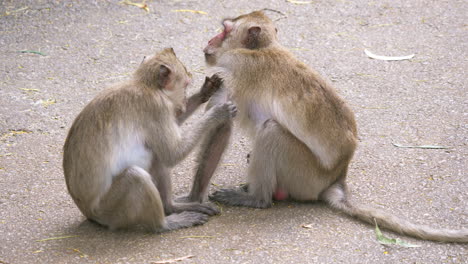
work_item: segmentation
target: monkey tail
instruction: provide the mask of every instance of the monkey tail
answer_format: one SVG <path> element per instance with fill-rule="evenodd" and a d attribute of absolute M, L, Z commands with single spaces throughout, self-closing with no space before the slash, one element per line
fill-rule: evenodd
<path fill-rule="evenodd" d="M 361 205 L 351 204 L 346 198 L 345 193 L 341 186 L 334 185 L 327 189 L 321 197 L 333 208 L 343 212 L 362 221 L 373 225 L 375 220 L 379 226 L 395 232 L 401 234 L 425 240 L 444 242 L 449 242 L 468 243 L 468 229 L 455 230 L 449 229 L 435 229 L 428 226 L 415 224 L 406 220 L 384 212 L 380 210 Z"/>

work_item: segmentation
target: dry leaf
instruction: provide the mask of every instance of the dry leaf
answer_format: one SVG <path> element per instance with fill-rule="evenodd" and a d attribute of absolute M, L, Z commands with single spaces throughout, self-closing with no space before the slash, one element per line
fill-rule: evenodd
<path fill-rule="evenodd" d="M 187 255 L 189 256 L 186 256 L 178 258 L 166 260 L 156 261 L 152 261 L 151 264 L 166 264 L 178 262 L 186 259 L 192 258 L 195 256 L 191 255 Z"/>
<path fill-rule="evenodd" d="M 312 229 L 313 227 L 313 225 L 311 224 L 304 224 L 300 226 L 307 229 Z"/>
<path fill-rule="evenodd" d="M 414 54 L 410 54 L 412 55 L 394 57 L 386 56 L 376 55 L 369 51 L 370 50 L 364 49 L 365 53 L 368 57 L 379 60 L 393 61 L 402 60 L 408 60 L 414 57 L 416 55 Z"/>

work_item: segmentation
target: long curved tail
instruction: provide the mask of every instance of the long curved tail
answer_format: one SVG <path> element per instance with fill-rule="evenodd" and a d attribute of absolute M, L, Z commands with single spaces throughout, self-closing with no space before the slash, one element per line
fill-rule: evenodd
<path fill-rule="evenodd" d="M 333 185 L 321 196 L 331 207 L 370 224 L 374 224 L 374 218 L 380 227 L 405 235 L 425 240 L 429 240 L 443 242 L 451 242 L 468 243 L 468 229 L 455 230 L 449 229 L 435 229 L 428 226 L 415 224 L 403 219 L 384 212 L 380 210 L 361 205 L 352 204 L 346 199 L 344 190 L 338 185 Z"/>

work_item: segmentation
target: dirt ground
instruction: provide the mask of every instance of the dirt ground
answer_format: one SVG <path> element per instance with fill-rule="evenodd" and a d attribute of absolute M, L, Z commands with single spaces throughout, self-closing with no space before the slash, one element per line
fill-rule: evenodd
<path fill-rule="evenodd" d="M 112 232 L 85 220 L 67 193 L 61 166 L 63 142 L 74 118 L 100 90 L 113 83 L 128 79 L 143 57 L 166 47 L 172 47 L 194 76 L 193 93 L 201 86 L 205 71 L 202 47 L 220 28 L 221 18 L 241 14 L 263 8 L 269 8 L 283 12 L 287 17 L 277 21 L 280 41 L 302 60 L 316 69 L 331 81 L 355 112 L 359 130 L 359 147 L 349 171 L 349 183 L 353 199 L 420 223 L 437 227 L 468 228 L 467 208 L 468 103 L 466 73 L 468 66 L 468 2 L 463 0 L 366 1 L 362 0 L 266 1 L 164 0 L 148 2 L 149 12 L 135 6 L 119 4 L 118 0 L 87 1 L 3 0 L 0 4 L 0 263 L 147 263 L 191 256 L 178 263 L 467 263 L 468 249 L 466 244 L 445 244 L 421 241 L 387 232 L 386 236 L 397 237 L 422 247 L 414 248 L 380 245 L 375 237 L 374 228 L 338 213 L 319 203 L 280 202 L 265 210 L 222 206 L 222 214 L 212 218 L 205 225 L 162 234 L 149 234 L 137 231 Z M 250 141 L 236 129 L 236 135 L 213 180 L 216 186 L 233 186 L 245 181 L 246 155 L 250 150 Z M 174 194 L 183 194 L 189 190 L 195 164 L 191 157 L 173 171 Z M 364 48 L 380 55 L 397 56 L 415 54 L 412 60 L 392 61 L 374 60 L 365 55 Z M 393 144 L 417 146 L 430 145 L 447 147 L 440 149 L 402 148 Z M 187 123 L 187 128 L 199 117 L 199 113 Z M 270 17 L 279 18 L 279 13 L 269 12 Z"/>

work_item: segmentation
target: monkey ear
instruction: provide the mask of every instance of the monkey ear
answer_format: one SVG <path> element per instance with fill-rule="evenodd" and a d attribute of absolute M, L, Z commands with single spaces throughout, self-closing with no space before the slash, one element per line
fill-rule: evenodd
<path fill-rule="evenodd" d="M 158 81 L 157 79 L 158 84 L 161 89 L 170 89 L 169 86 L 171 74 L 171 70 L 168 66 L 164 65 L 160 65 L 158 75 Z"/>
<path fill-rule="evenodd" d="M 175 55 L 175 52 L 173 48 L 171 47 L 167 47 L 163 49 L 161 53 L 171 53 Z"/>
<path fill-rule="evenodd" d="M 256 49 L 259 47 L 260 43 L 260 38 L 261 28 L 258 26 L 253 26 L 248 29 L 248 35 L 246 41 L 246 48 L 251 49 Z"/>

